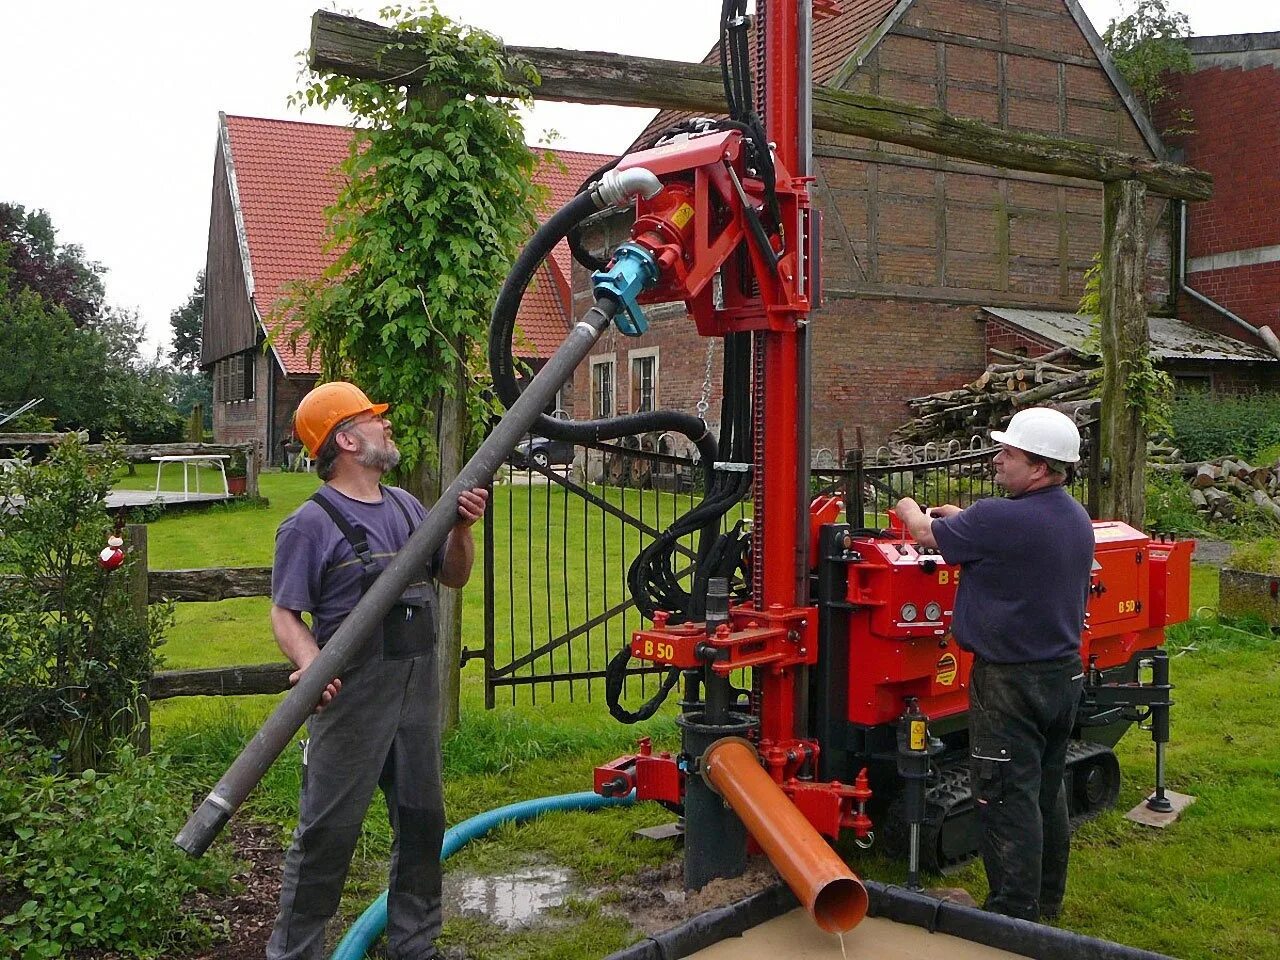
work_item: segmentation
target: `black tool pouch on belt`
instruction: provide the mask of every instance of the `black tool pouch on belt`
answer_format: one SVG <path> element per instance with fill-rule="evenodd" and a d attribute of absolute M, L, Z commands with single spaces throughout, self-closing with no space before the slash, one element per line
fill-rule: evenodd
<path fill-rule="evenodd" d="M 436 640 L 434 603 L 434 591 L 429 581 L 409 584 L 384 618 L 377 632 L 381 642 L 384 660 L 403 660 L 415 658 L 429 653 Z M 367 533 L 358 525 L 353 525 L 318 491 L 311 498 L 328 514 L 347 540 L 362 566 L 362 591 L 367 592 L 381 572 L 368 545 Z M 411 531 L 415 528 L 412 519 L 402 503 L 384 488 L 383 495 L 393 501 L 404 517 Z"/>

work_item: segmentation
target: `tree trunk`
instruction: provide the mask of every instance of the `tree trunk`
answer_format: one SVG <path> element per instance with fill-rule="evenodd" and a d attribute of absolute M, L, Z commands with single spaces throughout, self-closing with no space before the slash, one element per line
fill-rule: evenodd
<path fill-rule="evenodd" d="M 457 476 L 464 464 L 466 439 L 469 433 L 466 417 L 466 371 L 458 370 L 454 396 L 438 398 L 424 415 L 434 440 L 435 452 L 427 456 L 406 479 L 405 486 L 429 509 Z M 439 587 L 438 640 L 442 721 L 446 730 L 455 726 L 459 718 L 460 677 L 462 641 L 461 591 L 449 588 Z"/>
<path fill-rule="evenodd" d="M 1126 393 L 1127 374 L 1146 358 L 1150 346 L 1143 287 L 1147 249 L 1144 215 L 1145 185 L 1135 180 L 1104 185 L 1104 228 L 1100 298 L 1100 335 L 1103 365 L 1103 383 L 1101 413 L 1101 455 L 1111 466 L 1109 483 L 1102 490 L 1102 517 L 1121 520 L 1141 530 L 1145 522 L 1145 482 L 1146 436 L 1141 407 L 1129 405 Z"/>

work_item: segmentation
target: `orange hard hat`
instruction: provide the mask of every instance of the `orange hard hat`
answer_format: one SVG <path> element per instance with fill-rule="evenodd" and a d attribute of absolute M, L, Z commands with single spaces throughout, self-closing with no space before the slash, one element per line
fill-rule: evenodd
<path fill-rule="evenodd" d="M 295 414 L 294 430 L 314 458 L 334 427 L 344 420 L 365 412 L 380 415 L 389 409 L 389 404 L 374 404 L 360 388 L 351 383 L 343 381 L 333 381 L 316 386 L 301 401 Z"/>

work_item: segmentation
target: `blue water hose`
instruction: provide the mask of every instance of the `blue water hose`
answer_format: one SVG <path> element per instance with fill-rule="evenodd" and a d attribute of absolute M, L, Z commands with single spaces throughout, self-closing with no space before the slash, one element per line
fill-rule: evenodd
<path fill-rule="evenodd" d="M 471 841 L 483 836 L 503 823 L 518 823 L 548 812 L 587 810 L 630 805 L 635 801 L 634 792 L 623 797 L 606 797 L 588 791 L 544 797 L 510 804 L 479 814 L 449 829 L 443 839 L 441 859 L 446 859 Z M 372 944 L 384 931 L 387 920 L 387 891 L 375 899 L 350 928 L 331 956 L 331 960 L 362 960 Z"/>

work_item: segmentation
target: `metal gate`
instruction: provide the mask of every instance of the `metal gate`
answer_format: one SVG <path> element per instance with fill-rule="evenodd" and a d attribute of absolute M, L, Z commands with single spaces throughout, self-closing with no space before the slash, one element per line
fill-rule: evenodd
<path fill-rule="evenodd" d="M 627 572 L 633 558 L 678 517 L 700 502 L 701 467 L 691 458 L 671 454 L 665 436 L 614 444 L 552 448 L 535 461 L 533 444 L 496 478 L 483 531 L 484 647 L 464 650 L 463 661 L 483 661 L 486 707 L 493 708 L 500 700 L 514 702 L 601 697 L 607 662 L 630 641 L 631 632 L 644 626 L 627 589 Z M 819 451 L 812 464 L 812 493 L 841 493 L 848 522 L 854 527 L 884 527 L 888 507 L 907 494 L 929 506 L 948 502 L 966 505 L 981 497 L 998 495 L 991 459 L 995 449 L 977 438 L 972 442 L 849 451 L 843 467 L 829 451 Z M 1084 455 L 1070 490 L 1096 517 L 1099 480 L 1093 441 L 1097 429 L 1083 425 Z M 666 668 L 635 664 L 626 692 L 627 699 L 650 697 Z M 690 573 L 695 549 L 693 538 L 686 538 L 677 549 L 677 573 Z M 750 497 L 723 521 L 728 525 L 751 517 Z"/>

